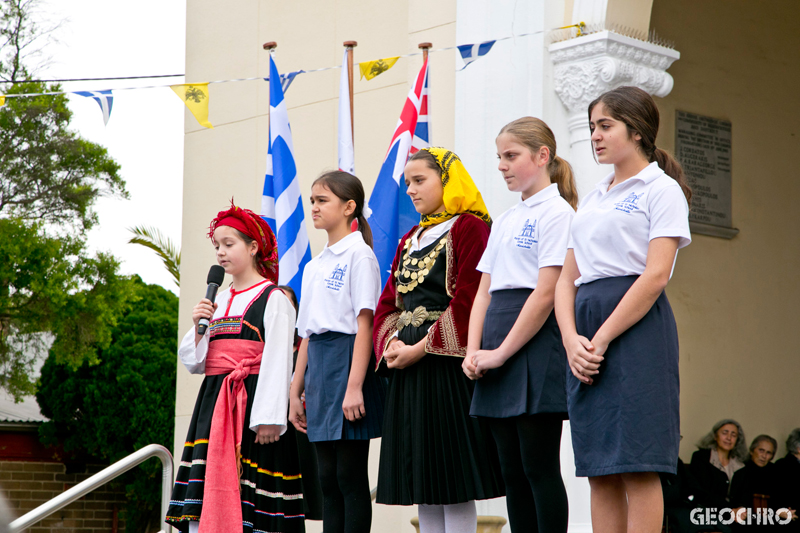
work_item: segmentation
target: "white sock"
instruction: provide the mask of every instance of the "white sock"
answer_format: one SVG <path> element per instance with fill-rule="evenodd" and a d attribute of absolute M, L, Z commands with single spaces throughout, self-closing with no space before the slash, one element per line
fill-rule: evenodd
<path fill-rule="evenodd" d="M 420 528 L 420 533 L 445 533 L 445 529 L 444 506 L 438 505 L 426 505 L 420 504 L 418 507 L 418 512 Z"/>
<path fill-rule="evenodd" d="M 469 501 L 464 503 L 448 505 L 419 505 L 418 510 L 420 526 L 420 533 L 475 533 L 477 530 L 477 515 L 476 506 L 474 501 Z"/>
<path fill-rule="evenodd" d="M 477 514 L 475 501 L 469 501 L 463 503 L 444 506 L 444 513 L 445 531 L 448 533 L 475 533 L 477 530 Z"/>
<path fill-rule="evenodd" d="M 189 533 L 198 533 L 199 531 L 199 521 L 190 521 L 189 524 Z"/>

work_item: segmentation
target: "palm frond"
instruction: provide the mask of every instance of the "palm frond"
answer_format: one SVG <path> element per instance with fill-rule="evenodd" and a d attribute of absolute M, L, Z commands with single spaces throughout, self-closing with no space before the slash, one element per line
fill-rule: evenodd
<path fill-rule="evenodd" d="M 139 244 L 154 251 L 162 260 L 169 273 L 173 276 L 174 281 L 179 288 L 180 284 L 180 250 L 169 238 L 164 236 L 159 229 L 146 226 L 135 226 L 137 227 L 127 229 L 134 235 L 129 241 L 130 244 Z"/>

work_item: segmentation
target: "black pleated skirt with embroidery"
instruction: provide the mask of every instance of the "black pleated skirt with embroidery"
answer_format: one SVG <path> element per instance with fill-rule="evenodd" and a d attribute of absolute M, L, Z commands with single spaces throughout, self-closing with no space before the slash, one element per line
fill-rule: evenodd
<path fill-rule="evenodd" d="M 382 439 L 377 496 L 377 503 L 396 505 L 428 504 L 446 505 L 499 497 L 505 494 L 496 448 L 485 420 L 468 416 L 475 384 L 464 375 L 459 357 L 428 354 L 415 364 L 402 370 L 390 370 Z M 426 321 L 419 329 L 409 325 L 401 331 L 401 340 L 407 344 L 414 344 L 424 336 L 431 323 Z"/>
<path fill-rule="evenodd" d="M 305 532 L 303 491 L 295 432 L 291 428 L 275 443 L 263 445 L 255 443 L 256 434 L 246 427 L 242 439 L 242 475 L 240 480 L 243 524 L 242 533 L 261 532 Z M 182 532 L 188 531 L 190 521 L 199 521 L 202 511 L 208 442 L 213 412 L 225 375 L 205 376 L 200 389 L 177 474 L 166 521 Z M 245 422 L 249 421 L 253 401 L 255 397 L 258 375 L 250 375 L 243 381 L 248 395 Z"/>

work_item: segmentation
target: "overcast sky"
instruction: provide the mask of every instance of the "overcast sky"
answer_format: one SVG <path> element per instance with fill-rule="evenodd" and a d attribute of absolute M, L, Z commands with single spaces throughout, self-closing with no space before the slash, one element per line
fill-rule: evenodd
<path fill-rule="evenodd" d="M 139 274 L 146 282 L 159 284 L 177 293 L 174 283 L 156 254 L 142 246 L 126 244 L 132 235 L 126 229 L 137 225 L 148 225 L 159 229 L 176 243 L 180 243 L 182 198 L 184 105 L 169 87 L 152 89 L 115 92 L 111 116 L 108 125 L 104 126 L 100 108 L 93 99 L 69 95 L 70 107 L 74 113 L 72 125 L 82 136 L 107 148 L 112 156 L 121 166 L 130 196 L 129 200 L 101 199 L 96 207 L 101 222 L 89 235 L 88 244 L 91 250 L 109 251 L 122 262 L 123 274 Z M 43 7 L 53 21 L 62 21 L 62 27 L 55 33 L 59 43 L 48 45 L 46 52 L 52 59 L 51 65 L 36 74 L 45 79 L 88 78 L 165 74 L 183 74 L 185 62 L 185 0 L 139 0 L 135 2 L 88 0 L 47 0 Z M 109 89 L 184 82 L 182 77 L 165 79 L 63 83 L 64 89 L 70 91 Z"/>

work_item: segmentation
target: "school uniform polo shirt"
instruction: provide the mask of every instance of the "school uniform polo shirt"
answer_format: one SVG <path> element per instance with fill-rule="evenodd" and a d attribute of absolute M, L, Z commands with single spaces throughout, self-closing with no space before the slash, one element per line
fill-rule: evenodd
<path fill-rule="evenodd" d="M 613 172 L 599 183 L 582 201 L 572 224 L 569 248 L 573 249 L 580 276 L 575 282 L 576 286 L 600 279 L 643 274 L 646 264 L 648 247 L 650 240 L 661 237 L 679 237 L 678 249 L 688 245 L 691 241 L 688 219 L 689 206 L 681 188 L 675 180 L 666 174 L 653 162 L 638 174 L 609 189 L 614 177 Z"/>
<path fill-rule="evenodd" d="M 569 203 L 561 197 L 556 184 L 552 184 L 511 208 L 494 221 L 486 249 L 476 269 L 491 275 L 490 294 L 497 290 L 521 288 L 535 289 L 537 285 L 539 269 L 551 266 L 563 266 L 568 244 L 571 221 L 575 213 Z"/>
<path fill-rule="evenodd" d="M 298 334 L 305 339 L 312 334 L 319 334 L 331 331 L 348 334 L 356 334 L 358 328 L 357 317 L 361 310 L 366 309 L 375 310 L 380 293 L 380 273 L 377 259 L 373 251 L 365 242 L 361 233 L 357 230 L 331 246 L 326 246 L 321 253 L 314 258 L 306 265 L 303 276 L 300 308 L 297 321 Z"/>

